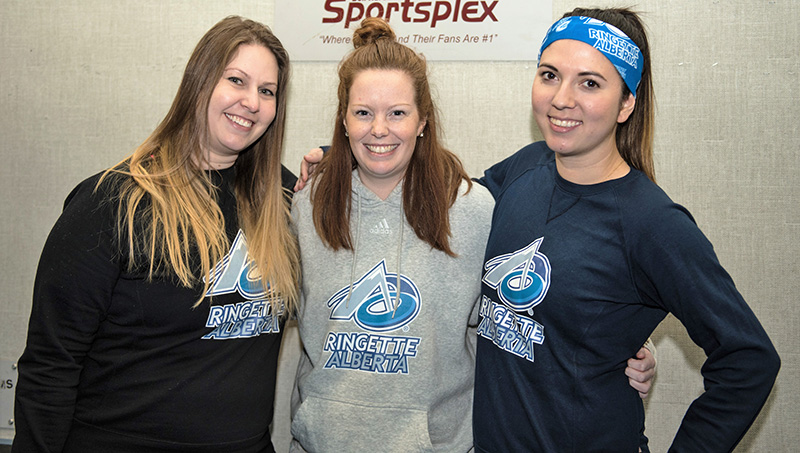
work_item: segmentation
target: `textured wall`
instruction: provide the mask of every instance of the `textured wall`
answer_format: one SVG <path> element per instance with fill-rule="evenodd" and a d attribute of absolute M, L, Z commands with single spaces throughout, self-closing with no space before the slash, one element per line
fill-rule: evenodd
<path fill-rule="evenodd" d="M 771 335 L 784 361 L 773 396 L 737 451 L 793 451 L 800 442 L 798 405 L 800 308 L 793 303 L 798 292 L 800 219 L 799 94 L 800 3 L 790 0 L 640 0 L 635 8 L 643 12 L 651 34 L 658 106 L 656 145 L 658 179 L 674 200 L 688 207 L 713 243 L 722 262 Z M 118 161 L 143 140 L 167 111 L 192 48 L 203 33 L 223 16 L 237 13 L 272 25 L 274 1 L 212 1 L 2 0 L 0 23 L 0 116 L 0 152 L 5 163 L 0 169 L 0 278 L 1 360 L 15 360 L 23 350 L 34 273 L 42 245 L 68 191 L 82 179 Z M 433 62 L 430 66 L 448 143 L 474 175 L 537 137 L 530 113 L 529 92 L 535 66 L 533 62 Z M 671 317 L 655 332 L 659 363 L 655 387 L 647 403 L 648 431 L 654 451 L 665 451 L 690 401 L 703 390 L 699 369 L 705 356 Z M 293 72 L 285 163 L 294 170 L 306 149 L 328 141 L 334 112 L 335 63 L 297 63 Z M 285 410 L 297 333 L 290 329 L 281 377 L 279 411 Z M 274 434 L 279 448 L 286 445 L 286 412 L 279 412 Z M 580 4 L 574 1 L 554 0 L 553 10 L 558 14 Z M 612 5 L 620 2 L 596 1 L 591 4 Z"/>

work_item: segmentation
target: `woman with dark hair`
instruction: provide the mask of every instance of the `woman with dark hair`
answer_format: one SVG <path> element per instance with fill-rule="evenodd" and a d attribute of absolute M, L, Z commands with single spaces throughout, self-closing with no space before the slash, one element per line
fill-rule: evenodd
<path fill-rule="evenodd" d="M 653 91 L 649 50 L 645 30 L 638 16 L 628 9 L 576 9 L 554 24 L 545 36 L 532 89 L 533 115 L 546 141 L 532 144 L 487 170 L 480 182 L 490 190 L 496 202 L 484 269 L 477 352 L 474 415 L 475 450 L 481 452 L 535 451 L 548 452 L 623 451 L 647 450 L 642 402 L 619 373 L 632 355 L 669 312 L 682 322 L 695 343 L 709 356 L 702 369 L 706 391 L 690 405 L 669 451 L 731 451 L 749 428 L 769 394 L 781 363 L 768 337 L 687 210 L 676 204 L 655 184 L 653 161 Z"/>
<path fill-rule="evenodd" d="M 480 294 L 479 275 L 490 225 L 493 200 L 484 187 L 471 183 L 457 157 L 443 147 L 439 139 L 437 114 L 430 91 L 425 59 L 397 41 L 391 28 L 382 19 L 370 18 L 354 34 L 354 49 L 340 64 L 337 114 L 331 148 L 319 164 L 309 190 L 296 194 L 293 207 L 302 261 L 302 280 L 298 322 L 303 347 L 292 405 L 292 451 L 469 451 L 473 448 L 471 422 L 474 372 L 476 309 Z M 650 354 L 649 369 L 655 365 Z"/>
<path fill-rule="evenodd" d="M 50 451 L 179 452 L 273 452 L 270 436 L 277 362 L 284 316 L 296 304 L 299 261 L 296 242 L 289 226 L 288 190 L 296 179 L 281 164 L 290 58 L 279 41 L 265 25 L 238 17 L 228 17 L 211 28 L 194 49 L 169 113 L 148 139 L 118 165 L 79 184 L 72 192 L 45 245 L 36 278 L 27 345 L 19 364 L 19 381 L 16 393 L 14 452 Z"/>

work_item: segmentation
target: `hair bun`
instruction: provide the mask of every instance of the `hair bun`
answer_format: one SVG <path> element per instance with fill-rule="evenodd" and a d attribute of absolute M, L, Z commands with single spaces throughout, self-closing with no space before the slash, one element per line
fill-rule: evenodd
<path fill-rule="evenodd" d="M 368 17 L 362 21 L 360 27 L 354 32 L 353 39 L 353 44 L 356 49 L 366 45 L 368 45 L 380 39 L 388 39 L 395 42 L 396 35 L 387 22 L 383 19 L 378 17 Z"/>

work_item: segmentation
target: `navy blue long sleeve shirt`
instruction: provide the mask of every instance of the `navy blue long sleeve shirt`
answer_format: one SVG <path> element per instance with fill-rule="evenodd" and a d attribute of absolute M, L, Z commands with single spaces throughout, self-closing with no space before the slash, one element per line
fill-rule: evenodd
<path fill-rule="evenodd" d="M 768 336 L 717 259 L 712 247 L 687 210 L 673 202 L 661 189 L 635 168 L 622 178 L 592 185 L 571 184 L 557 174 L 553 154 L 542 141 L 528 146 L 486 171 L 481 181 L 497 199 L 483 273 L 482 306 L 478 337 L 474 414 L 475 447 L 478 452 L 534 451 L 539 452 L 638 451 L 644 423 L 643 404 L 623 373 L 627 359 L 633 356 L 668 312 L 681 321 L 694 342 L 704 349 L 707 359 L 702 368 L 705 392 L 690 405 L 670 451 L 731 451 L 757 416 L 772 388 L 781 362 Z"/>

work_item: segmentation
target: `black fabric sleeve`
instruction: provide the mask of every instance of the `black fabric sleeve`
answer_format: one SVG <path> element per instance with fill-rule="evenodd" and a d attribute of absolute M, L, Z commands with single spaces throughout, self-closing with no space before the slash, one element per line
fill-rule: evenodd
<path fill-rule="evenodd" d="M 290 192 L 288 196 L 291 196 L 293 192 L 293 187 L 297 180 L 297 178 L 289 169 L 282 165 L 281 167 L 282 187 Z"/>
<path fill-rule="evenodd" d="M 15 402 L 15 416 L 16 434 L 12 448 L 12 452 L 56 452 L 62 449 L 71 427 L 83 361 L 91 346 L 99 324 L 105 316 L 120 269 L 116 252 L 113 219 L 117 203 L 111 200 L 105 190 L 94 191 L 98 179 L 96 175 L 82 183 L 68 196 L 63 212 L 50 233 L 42 252 L 34 284 L 32 309 L 28 331 L 27 344 L 19 363 L 19 376 Z"/>

